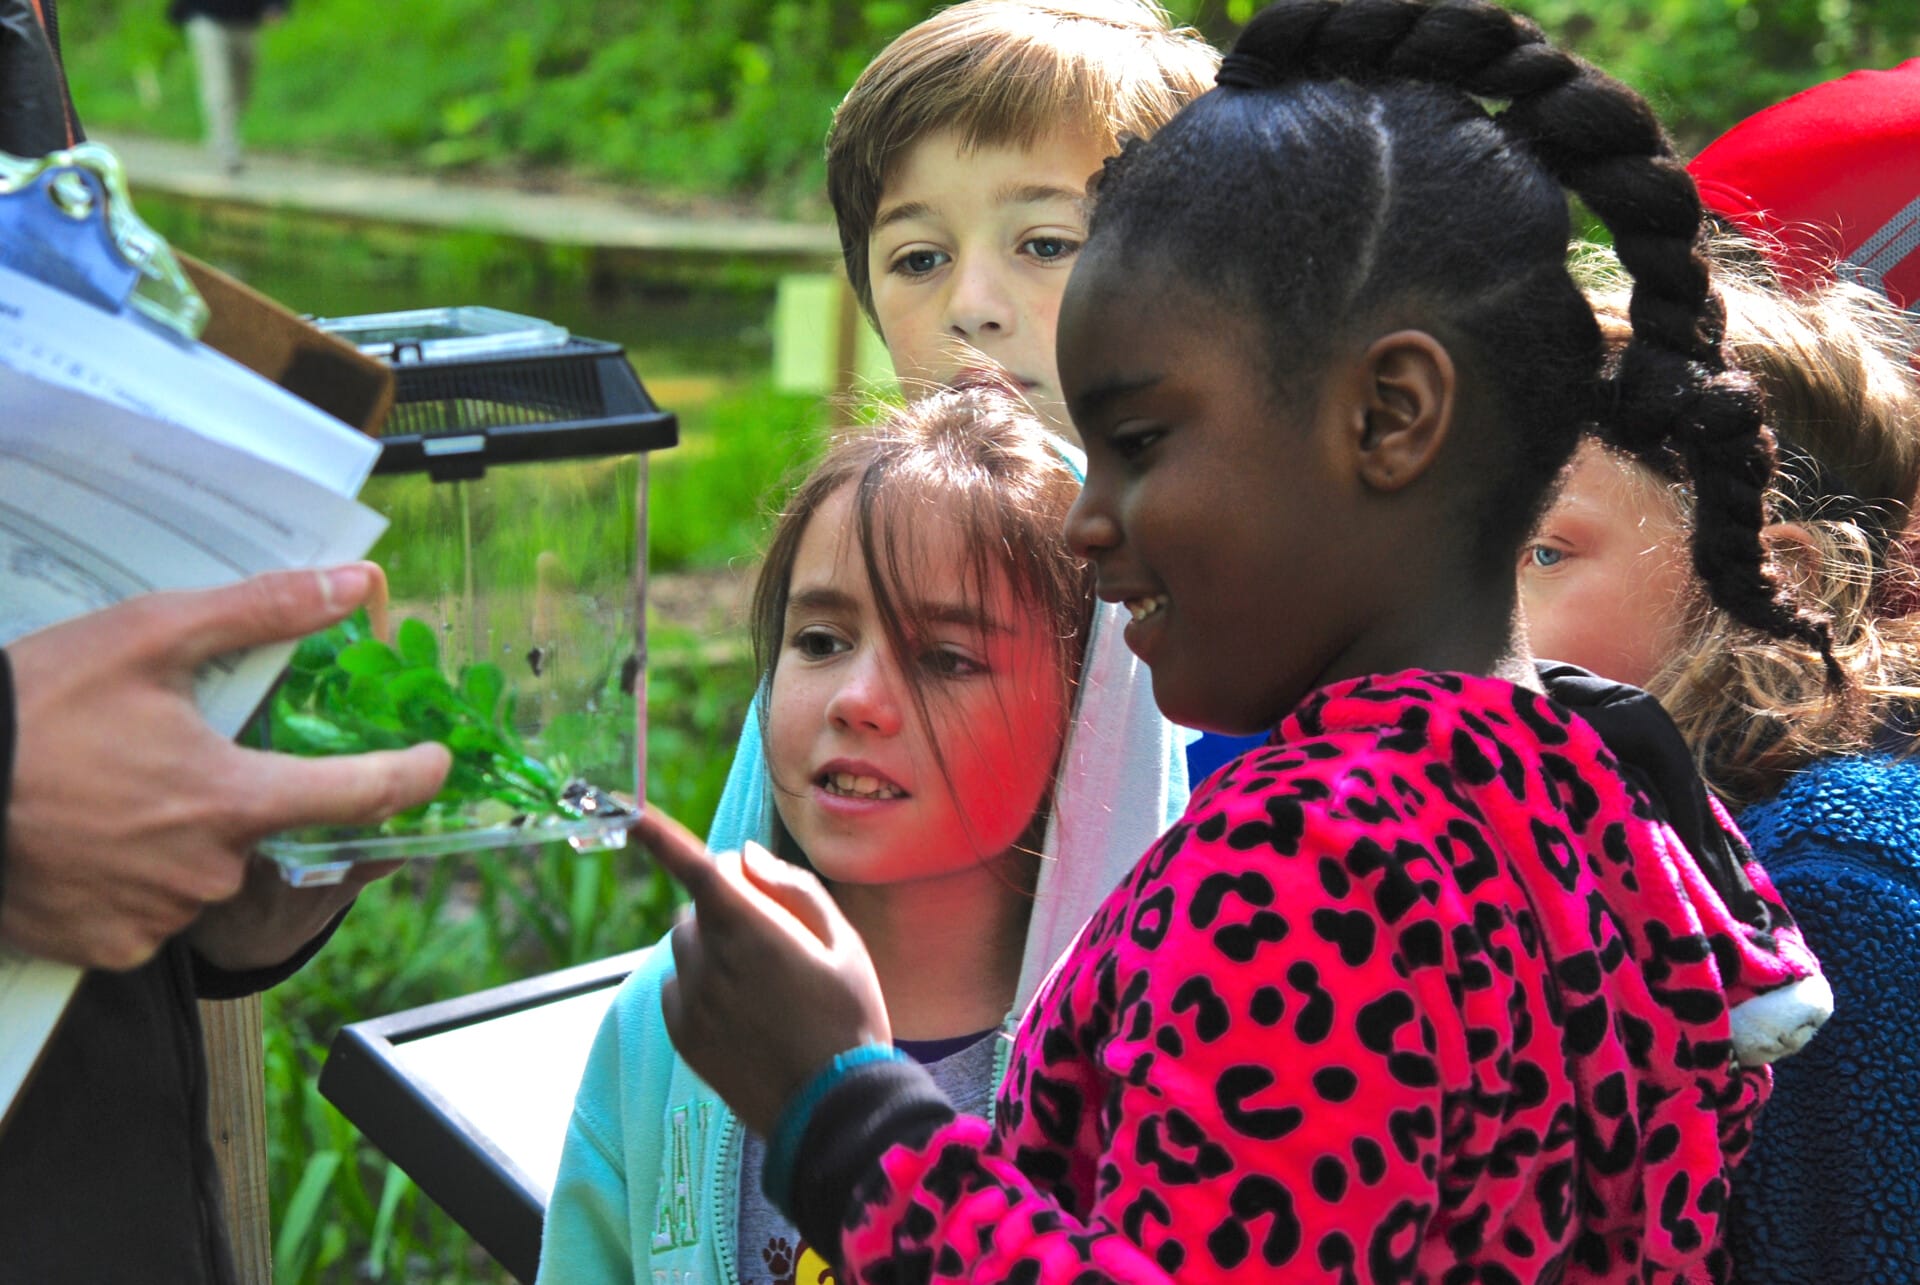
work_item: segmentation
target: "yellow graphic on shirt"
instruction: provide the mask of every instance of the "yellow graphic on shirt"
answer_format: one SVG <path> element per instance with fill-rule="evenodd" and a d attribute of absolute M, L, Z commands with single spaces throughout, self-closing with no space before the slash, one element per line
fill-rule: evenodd
<path fill-rule="evenodd" d="M 837 1285 L 831 1265 L 810 1246 L 803 1244 L 795 1275 L 795 1285 Z"/>

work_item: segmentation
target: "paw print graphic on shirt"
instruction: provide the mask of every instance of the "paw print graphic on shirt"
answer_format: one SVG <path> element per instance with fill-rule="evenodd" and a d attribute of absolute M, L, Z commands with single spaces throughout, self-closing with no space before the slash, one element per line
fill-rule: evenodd
<path fill-rule="evenodd" d="M 795 1285 L 794 1270 L 797 1256 L 795 1248 L 786 1237 L 775 1237 L 759 1252 L 771 1279 L 771 1285 Z"/>

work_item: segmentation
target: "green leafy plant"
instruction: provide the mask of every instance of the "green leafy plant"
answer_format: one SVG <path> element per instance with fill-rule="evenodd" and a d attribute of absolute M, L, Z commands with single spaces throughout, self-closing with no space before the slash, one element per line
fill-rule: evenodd
<path fill-rule="evenodd" d="M 311 757 L 399 748 L 430 741 L 448 746 L 454 761 L 443 789 L 432 801 L 388 821 L 385 833 L 432 832 L 449 824 L 500 823 L 527 816 L 580 816 L 597 808 L 581 805 L 590 788 L 567 780 L 563 772 L 532 754 L 513 726 L 515 698 L 498 666 L 488 663 L 466 664 L 452 679 L 442 670 L 438 643 L 430 626 L 411 618 L 402 621 L 391 646 L 374 635 L 364 608 L 338 625 L 301 641 L 268 707 L 265 742 L 275 749 Z"/>

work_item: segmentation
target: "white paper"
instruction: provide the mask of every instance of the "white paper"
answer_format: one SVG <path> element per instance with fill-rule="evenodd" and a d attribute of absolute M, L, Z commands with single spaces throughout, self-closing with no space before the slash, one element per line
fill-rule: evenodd
<path fill-rule="evenodd" d="M 267 570 L 334 564 L 364 555 L 387 524 L 384 518 L 356 502 L 251 454 L 0 366 L 0 643 L 146 591 L 215 587 Z M 198 675 L 197 699 L 210 724 L 233 736 L 278 676 L 293 642 L 215 659 Z"/>
<path fill-rule="evenodd" d="M 11 1107 L 82 977 L 81 969 L 68 964 L 26 956 L 0 944 L 0 1014 L 5 1014 L 5 1028 L 0 1043 L 0 1123 Z"/>
<path fill-rule="evenodd" d="M 187 344 L 152 327 L 133 314 L 113 315 L 0 264 L 0 364 L 193 432 L 265 459 L 347 497 L 357 494 L 381 452 L 377 442 L 203 344 Z"/>

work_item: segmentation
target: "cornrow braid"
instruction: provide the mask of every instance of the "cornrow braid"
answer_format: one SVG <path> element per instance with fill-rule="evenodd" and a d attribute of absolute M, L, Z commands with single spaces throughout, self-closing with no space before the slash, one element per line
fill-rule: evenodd
<path fill-rule="evenodd" d="M 1649 106 L 1633 90 L 1549 43 L 1535 23 L 1482 0 L 1280 0 L 1253 17 L 1221 65 L 1220 86 L 1263 93 L 1305 82 L 1344 81 L 1385 92 L 1398 83 L 1419 82 L 1508 103 L 1496 120 L 1500 132 L 1526 150 L 1561 187 L 1576 194 L 1612 231 L 1618 256 L 1634 281 L 1629 313 L 1634 337 L 1605 380 L 1594 377 L 1588 403 L 1606 438 L 1641 454 L 1667 443 L 1681 456 L 1694 483 L 1693 564 L 1714 602 L 1738 620 L 1775 637 L 1798 639 L 1821 652 L 1831 686 L 1844 686 L 1826 618 L 1797 609 L 1769 567 L 1760 535 L 1767 519 L 1764 497 L 1774 470 L 1774 440 L 1764 421 L 1763 400 L 1748 377 L 1728 370 L 1722 347 L 1726 318 L 1703 251 L 1702 208 L 1695 186 Z"/>

